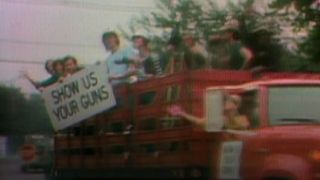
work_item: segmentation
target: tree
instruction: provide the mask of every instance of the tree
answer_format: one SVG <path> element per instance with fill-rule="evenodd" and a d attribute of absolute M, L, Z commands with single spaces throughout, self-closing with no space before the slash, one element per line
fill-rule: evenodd
<path fill-rule="evenodd" d="M 28 112 L 28 117 L 27 121 L 31 122 L 30 123 L 28 129 L 29 129 L 28 133 L 33 133 L 38 134 L 36 133 L 45 134 L 52 134 L 53 132 L 53 128 L 51 124 L 50 120 L 45 107 L 44 102 L 42 98 L 39 94 L 31 94 L 30 97 L 27 102 L 27 107 L 29 114 Z"/>
<path fill-rule="evenodd" d="M 302 30 L 306 30 L 308 33 L 307 38 L 299 44 L 299 58 L 303 60 L 301 70 L 305 71 L 316 72 L 320 72 L 320 50 L 318 46 L 320 43 L 320 0 L 277 0 L 270 4 L 271 8 L 275 9 L 277 13 L 282 13 L 285 17 L 292 16 L 292 9 L 294 9 L 296 13 L 295 12 L 294 18 L 291 19 L 291 24 L 295 27 L 297 31 Z"/>
<path fill-rule="evenodd" d="M 19 135 L 36 133 L 40 133 L 49 134 L 53 132 L 50 122 L 43 103 L 39 95 L 31 95 L 30 99 L 26 99 L 24 95 L 21 93 L 20 89 L 12 87 L 7 87 L 0 84 L 0 118 L 1 122 L 0 129 L 0 134 L 15 135 Z"/>
<path fill-rule="evenodd" d="M 132 33 L 140 29 L 144 29 L 147 34 L 152 40 L 154 49 L 159 50 L 164 47 L 171 37 L 175 37 L 175 40 L 180 41 L 178 37 L 185 33 L 190 34 L 197 38 L 200 42 L 206 46 L 209 53 L 214 47 L 210 50 L 209 41 L 209 37 L 216 34 L 221 34 L 221 28 L 225 23 L 231 19 L 237 19 L 240 23 L 240 28 L 243 42 L 248 46 L 257 51 L 256 47 L 259 47 L 270 50 L 278 50 L 282 51 L 282 47 L 280 46 L 279 42 L 271 39 L 280 33 L 280 25 L 274 17 L 270 14 L 257 14 L 252 7 L 254 0 L 240 1 L 239 5 L 229 1 L 226 7 L 222 9 L 212 0 L 199 1 L 193 0 L 159 0 L 157 6 L 158 11 L 151 13 L 151 16 L 144 16 L 132 20 L 130 27 Z M 265 31 L 272 41 L 264 42 L 258 40 L 260 35 L 256 32 L 259 28 Z M 274 59 L 277 63 L 280 59 L 279 52 L 270 52 L 273 54 L 269 58 Z M 282 70 L 285 69 L 286 63 L 278 63 L 278 70 Z M 126 37 L 130 37 L 128 32 L 123 32 Z M 260 48 L 259 50 L 260 54 L 262 54 Z M 284 64 L 282 68 L 281 64 Z"/>
<path fill-rule="evenodd" d="M 203 20 L 204 11 L 200 5 L 196 1 L 190 0 L 177 0 L 176 4 L 171 0 L 159 0 L 157 6 L 158 11 L 151 13 L 151 16 L 144 16 L 136 18 L 131 21 L 130 28 L 131 32 L 126 32 L 122 30 L 124 36 L 128 38 L 131 37 L 127 34 L 133 34 L 137 31 L 143 29 L 147 36 L 152 39 L 153 44 L 155 49 L 161 49 L 166 42 L 168 42 L 173 31 L 176 31 L 180 34 L 186 32 L 191 33 L 199 37 L 203 35 L 203 33 L 199 27 L 203 27 L 202 18 Z"/>
<path fill-rule="evenodd" d="M 13 131 L 12 127 L 15 123 L 16 118 L 17 119 L 21 119 L 18 116 L 18 114 L 22 114 L 23 108 L 15 108 L 19 106 L 24 107 L 26 103 L 26 102 L 22 94 L 16 89 L 11 87 L 6 88 L 8 87 L 1 86 L 0 89 L 0 105 L 1 113 L 0 111 L 1 127 L 1 133 L 6 133 L 12 131 Z"/>

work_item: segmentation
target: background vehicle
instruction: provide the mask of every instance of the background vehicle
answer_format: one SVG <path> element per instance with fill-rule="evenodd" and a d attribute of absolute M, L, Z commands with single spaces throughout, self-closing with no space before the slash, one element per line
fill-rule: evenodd
<path fill-rule="evenodd" d="M 21 157 L 24 161 L 21 167 L 22 171 L 27 172 L 48 172 L 51 170 L 53 162 L 53 138 L 49 136 L 41 135 L 26 135 L 25 138 L 25 143 L 21 148 L 20 153 Z"/>

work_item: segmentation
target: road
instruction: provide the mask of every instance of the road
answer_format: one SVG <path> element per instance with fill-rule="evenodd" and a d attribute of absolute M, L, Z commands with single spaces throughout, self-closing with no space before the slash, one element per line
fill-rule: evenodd
<path fill-rule="evenodd" d="M 0 158 L 0 180 L 45 180 L 46 178 L 44 174 L 38 173 L 25 173 L 21 172 L 20 167 L 22 163 L 22 161 L 17 157 L 8 157 L 6 158 Z"/>

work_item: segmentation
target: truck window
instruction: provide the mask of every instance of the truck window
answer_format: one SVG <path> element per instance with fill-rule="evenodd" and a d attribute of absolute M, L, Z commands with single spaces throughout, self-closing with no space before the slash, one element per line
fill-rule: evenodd
<path fill-rule="evenodd" d="M 247 91 L 243 93 L 240 94 L 241 98 L 241 103 L 239 109 L 239 113 L 244 115 L 248 118 L 250 125 L 250 129 L 259 127 L 260 123 L 259 114 L 259 109 L 258 94 L 256 90 L 250 90 L 252 91 Z"/>
<path fill-rule="evenodd" d="M 257 90 L 249 90 L 245 91 L 235 94 L 234 93 L 230 94 L 228 91 L 216 90 L 209 90 L 206 94 L 206 117 L 207 115 L 206 131 L 210 132 L 219 131 L 222 129 L 243 130 L 251 129 L 259 127 L 260 123 L 259 116 L 259 109 L 258 94 Z"/>
<path fill-rule="evenodd" d="M 250 128 L 250 121 L 248 116 L 240 111 L 241 107 L 244 107 L 242 100 L 242 96 L 241 96 L 237 94 L 228 95 L 228 94 L 224 96 L 224 113 L 223 111 L 224 119 L 224 128 L 226 129 L 241 130 L 245 130 Z"/>
<path fill-rule="evenodd" d="M 300 124 L 319 123 L 320 121 L 320 115 L 319 111 L 320 103 L 319 96 L 320 98 L 320 87 L 314 86 L 279 86 L 277 87 L 269 87 L 269 94 L 268 105 L 269 113 L 268 111 L 270 125 Z"/>
<path fill-rule="evenodd" d="M 226 94 L 225 93 L 223 103 L 224 101 L 224 113 L 223 111 L 224 119 L 224 128 L 226 129 L 241 130 L 246 130 L 256 128 L 258 127 L 260 123 L 258 111 L 259 107 L 257 92 L 256 90 L 251 90 L 235 94 Z"/>

